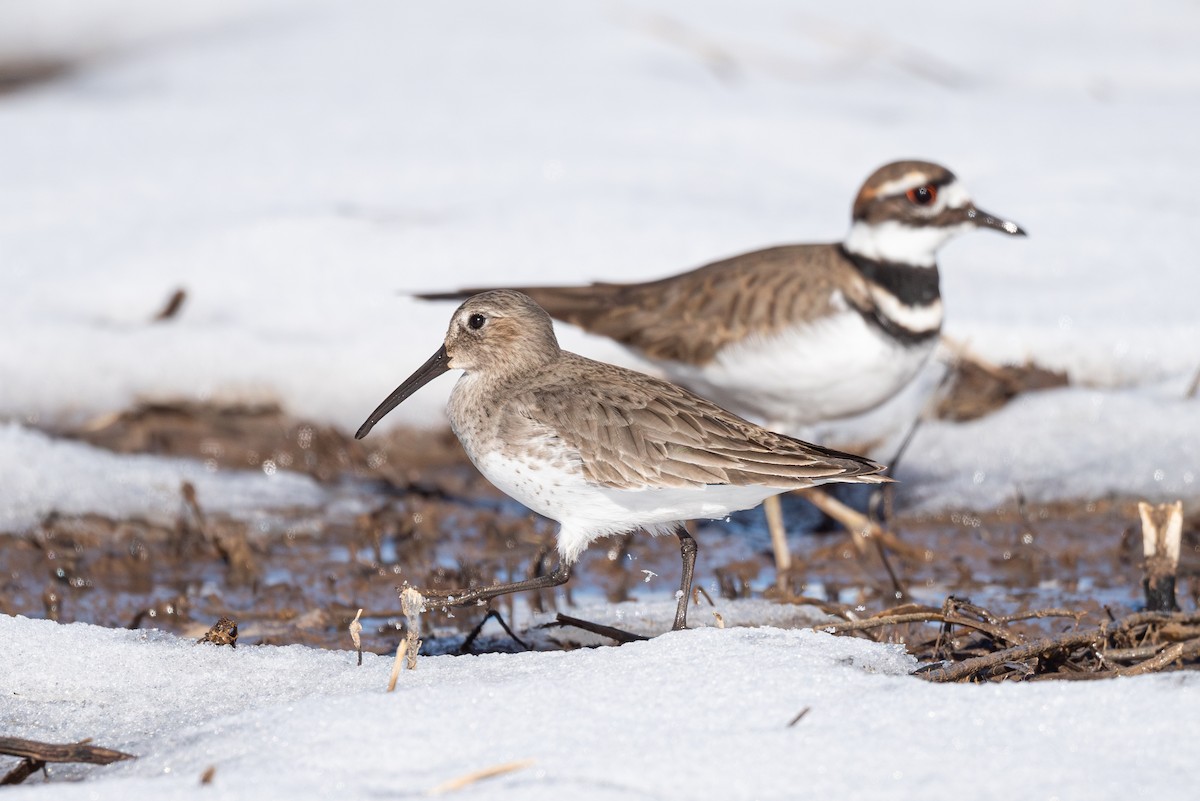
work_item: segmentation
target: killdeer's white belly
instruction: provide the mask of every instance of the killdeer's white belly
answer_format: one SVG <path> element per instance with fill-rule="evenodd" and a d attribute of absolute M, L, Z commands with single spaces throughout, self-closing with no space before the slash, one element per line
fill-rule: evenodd
<path fill-rule="evenodd" d="M 811 324 L 795 326 L 768 337 L 753 337 L 722 349 L 713 361 L 701 367 L 673 362 L 659 362 L 669 379 L 740 415 L 777 425 L 802 426 L 862 413 L 884 403 L 913 379 L 935 348 L 937 336 L 906 342 L 890 335 L 849 308 Z M 911 310 L 913 321 L 935 332 L 941 323 L 940 302 L 926 310 Z"/>
<path fill-rule="evenodd" d="M 752 508 L 782 490 L 761 486 L 708 485 L 691 488 L 616 489 L 599 486 L 587 480 L 578 464 L 539 456 L 515 442 L 480 454 L 468 453 L 483 475 L 499 489 L 529 508 L 560 523 L 557 542 L 560 555 L 567 564 L 573 563 L 590 542 L 602 536 L 643 528 L 653 534 L 663 534 L 672 530 L 671 524 L 681 520 L 722 518 L 734 511 Z"/>

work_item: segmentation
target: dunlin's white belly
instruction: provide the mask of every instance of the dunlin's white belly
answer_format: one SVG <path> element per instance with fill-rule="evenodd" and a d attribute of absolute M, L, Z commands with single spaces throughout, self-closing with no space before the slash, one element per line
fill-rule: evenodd
<path fill-rule="evenodd" d="M 721 518 L 734 511 L 752 508 L 782 489 L 757 486 L 708 485 L 692 488 L 625 490 L 600 487 L 588 482 L 577 465 L 556 460 L 544 461 L 521 454 L 521 443 L 509 443 L 509 447 L 480 454 L 469 454 L 484 476 L 498 488 L 534 511 L 559 522 L 558 547 L 561 558 L 568 564 L 573 563 L 590 542 L 602 536 L 643 528 L 654 534 L 667 533 L 677 521 Z"/>
<path fill-rule="evenodd" d="M 801 426 L 862 413 L 888 400 L 913 379 L 936 346 L 936 335 L 915 344 L 903 344 L 885 335 L 856 312 L 847 310 L 815 323 L 791 328 L 770 337 L 753 338 L 721 350 L 713 361 L 701 367 L 673 362 L 658 362 L 669 379 L 742 416 L 784 426 Z"/>

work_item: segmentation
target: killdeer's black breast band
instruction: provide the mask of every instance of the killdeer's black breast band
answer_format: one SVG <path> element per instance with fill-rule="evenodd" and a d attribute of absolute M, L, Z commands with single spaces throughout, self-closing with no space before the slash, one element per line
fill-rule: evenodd
<path fill-rule="evenodd" d="M 940 278 L 937 266 L 924 267 L 898 262 L 879 261 L 856 254 L 839 245 L 840 253 L 850 261 L 867 280 L 881 287 L 902 303 L 909 306 L 924 306 L 940 298 L 939 282 Z"/>
<path fill-rule="evenodd" d="M 878 261 L 855 254 L 839 245 L 840 252 L 856 267 L 865 279 L 880 287 L 906 306 L 917 308 L 928 306 L 940 300 L 939 277 L 937 266 L 923 267 L 902 263 Z M 902 344 L 911 346 L 924 343 L 940 334 L 940 327 L 916 330 L 907 327 L 883 313 L 877 305 L 865 308 L 855 306 L 867 322 Z"/>

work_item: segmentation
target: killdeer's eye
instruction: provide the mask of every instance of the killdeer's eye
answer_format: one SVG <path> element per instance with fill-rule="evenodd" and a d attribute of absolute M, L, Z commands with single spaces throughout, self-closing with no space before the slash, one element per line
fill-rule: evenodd
<path fill-rule="evenodd" d="M 910 190 L 905 194 L 909 201 L 918 206 L 926 206 L 930 205 L 936 201 L 937 193 L 937 187 L 932 184 L 928 184 Z"/>
<path fill-rule="evenodd" d="M 475 313 L 468 318 L 468 327 L 473 330 L 478 330 L 482 328 L 486 322 L 486 318 L 483 314 Z"/>

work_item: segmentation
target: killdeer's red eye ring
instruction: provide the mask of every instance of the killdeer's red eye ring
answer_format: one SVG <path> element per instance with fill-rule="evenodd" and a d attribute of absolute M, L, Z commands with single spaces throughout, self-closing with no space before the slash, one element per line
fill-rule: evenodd
<path fill-rule="evenodd" d="M 909 201 L 918 206 L 928 206 L 935 202 L 937 197 L 937 187 L 932 184 L 927 184 L 910 190 L 905 194 Z"/>

